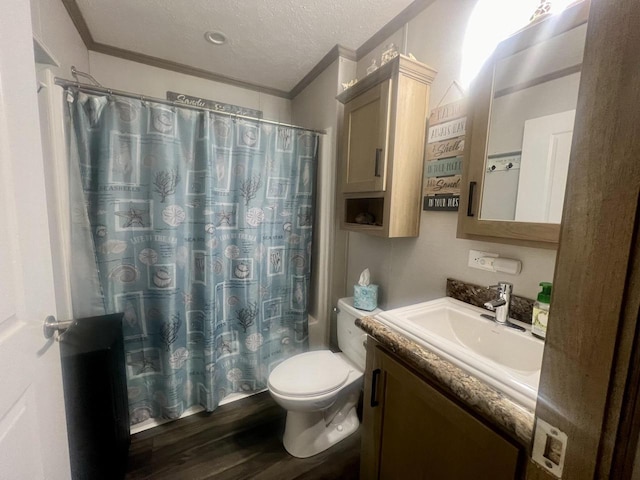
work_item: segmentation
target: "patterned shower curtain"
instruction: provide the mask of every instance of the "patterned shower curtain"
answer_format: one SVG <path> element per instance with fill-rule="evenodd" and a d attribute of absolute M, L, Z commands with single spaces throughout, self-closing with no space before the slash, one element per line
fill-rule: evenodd
<path fill-rule="evenodd" d="M 72 205 L 72 242 L 90 244 L 101 303 L 105 313 L 123 312 L 129 402 L 132 424 L 154 417 L 177 418 L 190 406 L 201 405 L 210 412 L 228 393 L 264 390 L 270 371 L 283 359 L 307 349 L 308 333 L 307 314 L 317 145 L 318 139 L 314 133 L 206 112 L 106 94 L 89 94 L 73 88 L 67 91 L 71 169 L 77 163 L 81 185 L 78 205 Z M 78 261 L 73 268 L 79 292 L 92 276 Z M 91 234 L 83 236 L 78 224 L 84 219 Z"/>

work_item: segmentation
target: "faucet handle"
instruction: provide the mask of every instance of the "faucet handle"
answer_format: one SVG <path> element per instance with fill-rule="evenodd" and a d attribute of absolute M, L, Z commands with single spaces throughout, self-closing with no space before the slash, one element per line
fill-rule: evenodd
<path fill-rule="evenodd" d="M 496 285 L 492 285 L 487 288 L 495 288 L 502 292 L 509 293 L 511 293 L 513 288 L 513 284 L 508 282 L 500 282 Z"/>

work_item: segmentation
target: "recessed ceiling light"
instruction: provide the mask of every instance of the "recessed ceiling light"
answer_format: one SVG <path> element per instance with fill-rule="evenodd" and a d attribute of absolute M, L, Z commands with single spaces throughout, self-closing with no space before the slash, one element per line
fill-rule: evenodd
<path fill-rule="evenodd" d="M 204 34 L 205 40 L 215 45 L 222 45 L 226 43 L 227 39 L 226 35 L 220 31 L 209 31 Z"/>

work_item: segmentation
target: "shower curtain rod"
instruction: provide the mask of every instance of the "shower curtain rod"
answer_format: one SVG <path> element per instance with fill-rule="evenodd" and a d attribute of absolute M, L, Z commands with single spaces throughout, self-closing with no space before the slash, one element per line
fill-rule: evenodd
<path fill-rule="evenodd" d="M 268 120 L 206 108 L 193 106 L 158 98 L 150 97 L 144 95 L 112 89 L 100 86 L 85 84 L 75 81 L 68 80 L 60 77 L 54 77 L 55 84 L 64 88 L 75 87 L 81 90 L 97 93 L 106 93 L 110 95 L 116 95 L 150 102 L 202 111 L 208 111 L 236 118 L 250 120 L 300 130 L 304 130 L 323 135 L 327 135 L 325 130 L 317 130 L 289 124 Z"/>

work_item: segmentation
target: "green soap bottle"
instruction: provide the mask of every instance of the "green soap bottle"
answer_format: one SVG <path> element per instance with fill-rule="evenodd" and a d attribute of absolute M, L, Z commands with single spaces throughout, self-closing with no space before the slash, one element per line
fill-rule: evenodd
<path fill-rule="evenodd" d="M 532 328 L 531 330 L 532 334 L 540 338 L 544 339 L 546 335 L 551 295 L 552 287 L 552 283 L 546 282 L 542 282 L 539 284 L 542 288 L 541 292 L 538 295 L 533 307 L 532 324 Z"/>

